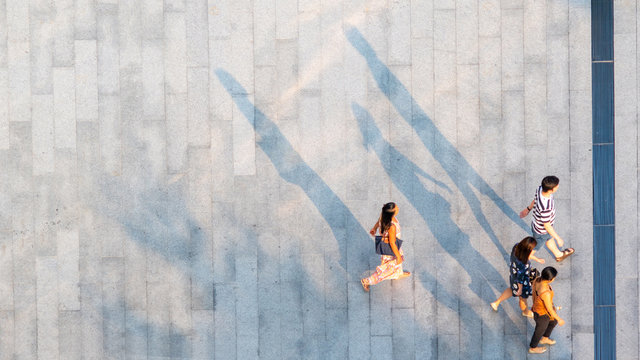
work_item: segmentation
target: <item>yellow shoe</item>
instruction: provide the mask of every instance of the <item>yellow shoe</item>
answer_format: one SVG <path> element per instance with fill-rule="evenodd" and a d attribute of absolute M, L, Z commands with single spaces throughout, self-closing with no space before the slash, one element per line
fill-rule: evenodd
<path fill-rule="evenodd" d="M 549 338 L 544 338 L 544 337 L 538 342 L 541 344 L 553 345 L 557 342 L 556 341 Z"/>

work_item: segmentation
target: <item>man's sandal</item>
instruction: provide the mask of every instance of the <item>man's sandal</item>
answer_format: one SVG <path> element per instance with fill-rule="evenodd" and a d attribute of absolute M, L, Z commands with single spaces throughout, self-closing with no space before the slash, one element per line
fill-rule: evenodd
<path fill-rule="evenodd" d="M 562 251 L 562 255 L 560 257 L 556 257 L 555 259 L 557 262 L 561 262 L 562 261 L 574 253 L 576 251 L 572 248 L 568 248 Z"/>
<path fill-rule="evenodd" d="M 365 292 L 369 292 L 369 286 L 370 288 L 369 284 L 366 284 L 364 279 L 361 279 L 361 284 Z"/>

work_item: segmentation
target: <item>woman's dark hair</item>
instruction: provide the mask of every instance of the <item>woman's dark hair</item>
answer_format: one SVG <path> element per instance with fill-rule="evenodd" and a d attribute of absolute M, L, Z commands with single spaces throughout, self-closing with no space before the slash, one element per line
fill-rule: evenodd
<path fill-rule="evenodd" d="M 541 185 L 543 189 L 544 192 L 549 191 L 556 187 L 559 183 L 559 178 L 555 176 L 547 176 L 545 177 L 544 177 L 541 183 Z"/>
<path fill-rule="evenodd" d="M 552 280 L 556 277 L 557 273 L 557 270 L 553 267 L 549 267 L 551 266 L 547 267 L 546 267 L 542 270 L 540 278 L 543 280 L 547 280 L 548 281 Z"/>
<path fill-rule="evenodd" d="M 383 234 L 390 228 L 392 219 L 395 213 L 396 204 L 394 202 L 390 202 L 385 204 L 382 208 L 380 219 L 380 233 Z"/>
<path fill-rule="evenodd" d="M 516 246 L 515 251 L 515 256 L 521 263 L 526 264 L 528 261 L 530 255 L 533 250 L 537 245 L 537 241 L 531 236 L 527 236 L 520 241 Z"/>

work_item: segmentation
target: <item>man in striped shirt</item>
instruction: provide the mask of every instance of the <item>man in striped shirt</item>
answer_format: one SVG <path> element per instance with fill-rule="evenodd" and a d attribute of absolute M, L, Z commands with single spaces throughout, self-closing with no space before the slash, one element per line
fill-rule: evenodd
<path fill-rule="evenodd" d="M 574 253 L 574 249 L 570 247 L 560 252 L 559 247 L 564 247 L 564 241 L 556 232 L 553 226 L 555 219 L 555 207 L 553 195 L 559 188 L 559 179 L 555 176 L 546 176 L 542 181 L 541 185 L 537 190 L 533 200 L 529 206 L 520 213 L 521 218 L 525 217 L 533 209 L 533 217 L 531 225 L 533 236 L 539 244 L 544 242 L 549 249 L 554 255 L 558 263 Z"/>

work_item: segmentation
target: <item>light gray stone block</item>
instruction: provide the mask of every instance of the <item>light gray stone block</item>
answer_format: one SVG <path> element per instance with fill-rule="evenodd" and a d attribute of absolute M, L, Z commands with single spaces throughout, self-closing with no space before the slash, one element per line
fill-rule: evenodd
<path fill-rule="evenodd" d="M 388 65 L 411 65 L 411 0 L 403 0 L 393 2 L 389 4 L 389 10 L 390 20 L 388 36 Z"/>
<path fill-rule="evenodd" d="M 460 329 L 460 358 L 473 358 L 478 356 L 478 349 L 482 349 L 484 342 L 484 336 L 482 322 L 478 313 L 480 309 L 480 305 L 472 306 L 470 302 L 468 306 L 460 307 L 461 328 Z"/>
<path fill-rule="evenodd" d="M 305 91 L 318 91 L 320 86 L 320 78 L 321 74 L 318 70 L 319 66 L 322 62 L 322 44 L 320 22 L 321 18 L 312 12 L 305 12 L 300 15 L 300 20 L 297 38 L 298 46 L 298 68 L 300 79 L 298 83 L 300 90 Z"/>
<path fill-rule="evenodd" d="M 500 54 L 501 44 L 501 39 L 496 37 L 489 37 L 485 38 L 481 37 L 479 40 L 480 53 L 479 51 L 478 83 L 479 109 L 479 116 L 483 124 L 490 122 L 492 123 L 499 122 L 501 118 L 501 99 L 501 58 Z"/>
<path fill-rule="evenodd" d="M 147 252 L 148 250 L 133 241 L 124 241 L 125 261 L 125 300 L 127 305 L 127 309 L 137 313 L 145 311 L 147 304 Z M 135 323 L 131 323 L 132 326 L 139 327 Z M 146 331 L 143 336 L 146 340 Z M 137 337 L 134 333 L 132 336 L 137 339 Z M 124 203 L 127 204 L 126 198 Z M 132 204 L 129 206 L 136 206 Z"/>
<path fill-rule="evenodd" d="M 80 311 L 60 311 L 59 316 L 59 357 L 72 360 L 77 360 L 81 359 L 83 354 L 82 349 L 82 320 Z"/>
<path fill-rule="evenodd" d="M 389 326 L 392 322 L 392 286 L 391 281 L 385 281 L 371 287 L 371 296 L 369 302 L 370 309 L 372 313 L 377 314 L 373 317 L 371 317 L 370 330 L 372 336 L 391 336 L 393 333 L 393 327 Z M 377 264 L 379 264 L 379 258 L 378 262 L 371 265 L 374 269 Z"/>
<path fill-rule="evenodd" d="M 186 33 L 185 14 L 181 12 L 167 12 L 165 15 L 165 25 L 164 33 L 165 39 L 164 54 L 165 88 L 167 94 L 180 93 L 184 93 L 188 91 L 187 82 Z"/>
<path fill-rule="evenodd" d="M 465 0 L 456 2 L 456 36 L 457 58 L 457 64 L 478 64 L 478 59 L 479 51 L 478 46 L 479 6 L 481 6 L 478 2 L 470 0 Z"/>
<path fill-rule="evenodd" d="M 170 290 L 166 284 L 162 283 L 148 283 L 147 317 L 146 322 L 148 324 L 147 333 L 147 357 L 152 358 L 157 357 L 161 358 L 170 356 L 170 322 L 169 299 L 166 293 Z"/>
<path fill-rule="evenodd" d="M 208 79 L 208 68 L 188 68 L 188 118 L 189 144 L 193 146 L 209 146 L 210 143 L 211 131 L 209 123 L 209 97 L 208 92 L 209 88 Z"/>
<path fill-rule="evenodd" d="M 59 307 L 61 311 L 80 310 L 79 275 L 79 234 L 77 230 L 58 230 L 57 235 L 57 269 L 58 271 L 57 278 L 59 298 Z"/>
<path fill-rule="evenodd" d="M 236 322 L 235 315 L 237 311 L 235 301 L 236 297 L 234 285 L 220 284 L 217 285 L 215 294 L 216 298 L 216 307 L 214 315 L 214 322 L 216 326 L 214 337 L 215 341 L 215 357 L 235 357 L 237 349 L 236 344 Z"/>
<path fill-rule="evenodd" d="M 635 1 L 626 0 L 614 2 L 613 7 L 614 13 L 613 15 L 616 20 L 614 23 L 614 34 L 636 34 L 637 4 Z M 616 53 L 616 59 L 618 56 Z"/>
<path fill-rule="evenodd" d="M 454 269 L 456 260 L 450 256 L 444 254 L 437 260 L 439 264 L 436 276 L 439 281 L 437 282 L 436 295 L 437 300 L 436 309 L 438 316 L 436 324 L 439 336 L 443 335 L 452 335 L 459 336 L 459 319 L 458 315 L 459 305 L 459 299 L 455 294 L 455 290 L 458 285 L 458 275 Z"/>
<path fill-rule="evenodd" d="M 479 27 L 478 29 L 480 37 L 493 37 L 500 36 L 501 32 L 500 18 L 501 12 L 501 7 L 500 0 L 489 0 L 478 3 L 478 21 Z M 480 46 L 480 50 L 482 50 L 482 46 Z"/>
<path fill-rule="evenodd" d="M 5 69 L 0 69 L 0 150 L 5 150 L 9 149 L 10 145 L 10 131 L 9 126 L 10 122 L 9 113 L 9 76 L 8 71 L 5 67 Z"/>
<path fill-rule="evenodd" d="M 590 46 L 591 40 L 590 32 L 591 20 L 589 8 L 574 7 L 570 7 L 569 14 L 569 52 L 570 90 L 591 90 L 591 66 L 590 62 L 591 56 Z"/>
<path fill-rule="evenodd" d="M 414 132 L 411 127 L 412 121 L 412 98 L 401 91 L 394 91 L 389 94 L 389 101 L 395 109 L 389 111 L 389 142 L 398 149 L 403 151 L 405 154 L 410 155 L 410 150 L 413 140 Z M 411 68 L 408 66 L 394 66 L 390 68 L 399 81 L 407 87 L 407 91 L 411 92 Z"/>
<path fill-rule="evenodd" d="M 456 12 L 452 10 L 434 10 L 434 49 L 450 52 L 456 52 L 456 43 L 455 39 L 456 33 L 451 30 L 450 26 L 456 22 Z M 452 62 L 455 66 L 456 61 Z M 436 64 L 438 58 L 436 56 Z"/>
<path fill-rule="evenodd" d="M 460 336 L 457 334 L 443 334 L 438 336 L 437 351 L 437 359 L 449 359 L 460 358 L 460 347 L 459 349 Z"/>
<path fill-rule="evenodd" d="M 252 257 L 238 257 L 236 260 L 236 271 L 237 281 L 243 285 L 236 289 L 236 333 L 238 337 L 242 336 L 247 346 L 251 347 L 253 344 L 250 339 L 252 338 L 257 340 L 259 335 L 259 319 L 257 277 L 257 259 Z M 257 342 L 256 345 L 256 353 L 257 351 Z"/>
<path fill-rule="evenodd" d="M 323 288 L 313 284 L 324 284 L 324 278 L 323 274 L 324 264 L 323 257 L 316 254 L 303 254 L 303 265 L 306 271 L 305 279 L 302 291 L 302 314 L 303 326 L 305 337 L 312 336 L 325 336 L 327 325 L 325 322 L 324 297 L 321 293 Z"/>
<path fill-rule="evenodd" d="M 276 2 L 275 12 L 276 16 L 276 39 L 280 40 L 293 39 L 297 38 L 298 25 L 297 16 L 298 14 L 297 3 L 289 0 L 275 0 Z"/>
<path fill-rule="evenodd" d="M 173 280 L 172 291 L 170 302 L 170 323 L 168 324 L 169 330 L 170 356 L 174 358 L 192 358 L 191 337 L 193 333 L 192 324 L 191 301 L 191 292 L 187 274 L 172 274 Z"/>
<path fill-rule="evenodd" d="M 31 121 L 31 83 L 30 60 L 29 56 L 30 42 L 27 40 L 11 40 L 11 34 L 9 34 L 7 67 L 8 73 L 8 94 L 9 96 L 8 111 L 10 121 L 19 121 L 24 122 Z"/>
<path fill-rule="evenodd" d="M 113 176 L 119 176 L 122 172 L 122 144 L 121 140 L 122 134 L 122 125 L 120 117 L 120 96 L 111 96 L 101 95 L 99 105 L 99 119 L 100 149 L 103 168 L 106 173 Z"/>
<path fill-rule="evenodd" d="M 547 4 L 547 17 L 546 21 L 547 25 L 547 34 L 550 38 L 553 35 L 567 35 L 568 31 L 568 24 L 569 0 L 560 0 L 558 1 L 554 1 Z"/>
<path fill-rule="evenodd" d="M 502 91 L 515 90 L 522 90 L 524 81 L 523 77 L 524 73 L 523 62 L 524 62 L 523 43 L 523 9 L 502 9 L 501 16 L 502 47 L 501 51 L 502 75 Z"/>
<path fill-rule="evenodd" d="M 69 0 L 55 0 L 55 12 L 53 30 L 53 66 L 73 66 L 75 56 L 74 53 L 74 35 L 75 30 L 74 23 L 74 2 Z"/>
<path fill-rule="evenodd" d="M 572 356 L 582 359 L 589 360 L 594 359 L 595 356 L 593 351 L 594 347 L 594 333 L 573 333 L 572 336 L 573 347 L 572 348 Z"/>
<path fill-rule="evenodd" d="M 637 71 L 635 55 L 636 51 L 636 35 L 635 34 L 616 34 L 614 37 L 614 47 L 616 59 L 614 63 L 614 73 L 615 113 L 616 117 L 620 116 L 629 115 L 635 116 L 637 113 L 637 105 L 633 99 L 637 99 Z"/>
<path fill-rule="evenodd" d="M 547 100 L 547 84 L 546 65 L 543 63 L 525 63 L 524 88 L 524 121 L 525 141 L 527 146 L 532 145 L 545 145 L 547 142 L 547 136 L 548 128 L 546 108 Z"/>
<path fill-rule="evenodd" d="M 548 38 L 547 85 L 547 114 L 553 116 L 566 116 L 569 109 L 569 62 L 567 49 L 568 47 L 568 36 L 551 36 Z"/>
<path fill-rule="evenodd" d="M 393 309 L 393 320 L 392 324 L 393 328 L 393 351 L 394 355 L 393 358 L 404 358 L 413 356 L 415 352 L 414 346 L 415 342 L 414 335 L 414 312 L 412 308 L 405 309 Z"/>
<path fill-rule="evenodd" d="M 371 336 L 371 352 L 376 358 L 383 359 L 394 359 L 394 351 L 393 340 L 392 336 L 387 335 L 379 336 L 381 335 Z"/>
<path fill-rule="evenodd" d="M 79 121 L 94 121 L 98 119 L 98 92 L 97 67 L 97 49 L 95 40 L 75 40 L 75 52 L 76 56 L 75 67 L 76 107 L 76 119 Z"/>
<path fill-rule="evenodd" d="M 0 8 L 2 11 L 3 15 L 0 16 L 0 68 L 7 66 L 7 60 L 8 56 L 7 51 L 8 51 L 7 47 L 7 43 L 8 39 L 7 38 L 8 30 L 7 15 L 6 0 L 3 0 L 0 4 Z"/>
<path fill-rule="evenodd" d="M 412 38 L 421 38 L 429 42 L 433 35 L 433 4 L 428 2 L 418 1 L 414 0 L 410 2 L 411 20 L 410 19 L 411 33 Z"/>
<path fill-rule="evenodd" d="M 452 144 L 456 144 L 457 135 L 456 116 L 456 110 L 457 106 L 456 101 L 456 96 L 455 92 L 444 92 L 435 94 L 435 111 L 433 119 L 434 122 L 445 139 Z"/>
<path fill-rule="evenodd" d="M 114 95 L 119 93 L 119 62 L 120 58 L 119 53 L 118 16 L 118 10 L 115 5 L 99 4 L 96 8 L 97 27 L 96 31 L 97 43 L 97 53 L 98 93 L 101 95 Z"/>
<path fill-rule="evenodd" d="M 208 8 L 207 0 L 199 0 L 197 1 L 190 1 L 186 2 L 185 12 L 186 32 L 186 57 L 188 66 L 208 66 L 208 43 L 209 39 L 208 24 Z"/>
<path fill-rule="evenodd" d="M 54 149 L 55 145 L 54 132 L 54 120 L 51 116 L 54 109 L 53 98 L 51 95 L 37 95 L 32 97 L 33 100 L 32 127 L 33 165 L 33 171 L 34 175 L 41 175 L 51 173 L 55 170 L 55 156 Z"/>
<path fill-rule="evenodd" d="M 254 6 L 253 10 L 254 18 L 254 32 L 253 36 L 254 42 L 254 53 L 256 66 L 271 66 L 275 65 L 276 55 L 276 0 L 262 0 L 258 1 L 254 1 Z"/>
<path fill-rule="evenodd" d="M 53 68 L 53 103 L 54 123 L 55 145 L 56 149 L 76 149 L 76 107 L 75 100 L 76 96 L 74 83 L 75 81 L 75 72 L 73 67 L 67 68 Z"/>
<path fill-rule="evenodd" d="M 525 142 L 524 135 L 524 115 L 523 111 L 524 99 L 522 91 L 504 91 L 502 101 L 503 107 L 504 133 L 505 171 L 520 171 L 524 170 L 524 152 L 521 146 Z"/>
<path fill-rule="evenodd" d="M 348 306 L 347 310 L 348 314 L 349 344 L 349 358 L 360 359 L 370 358 L 370 331 L 367 325 L 370 318 L 369 304 L 369 294 L 362 292 L 362 287 L 359 281 L 348 282 Z"/>
<path fill-rule="evenodd" d="M 616 277 L 616 331 L 615 335 L 616 341 L 616 356 L 620 358 L 632 358 L 637 356 L 638 348 L 638 320 L 639 316 L 638 311 L 638 302 L 632 298 L 638 295 L 638 277 L 633 277 L 626 279 L 621 279 Z"/>
<path fill-rule="evenodd" d="M 233 152 L 234 176 L 253 175 L 256 173 L 255 160 L 255 133 L 254 129 L 255 125 L 254 120 L 255 113 L 250 111 L 247 115 L 247 109 L 239 109 L 236 107 L 233 108 Z M 246 96 L 251 104 L 253 104 L 253 95 L 238 95 L 241 96 Z"/>
<path fill-rule="evenodd" d="M 19 211 L 25 208 L 32 209 L 32 198 L 30 194 L 33 190 L 32 166 L 33 162 L 32 149 L 32 123 L 21 122 L 19 123 L 10 123 L 10 149 L 14 151 L 17 155 L 10 163 L 12 176 L 10 178 L 13 206 L 20 210 L 12 212 L 13 228 L 22 231 L 28 230 L 29 234 L 33 235 L 33 222 L 32 215 L 28 214 L 21 214 Z"/>
<path fill-rule="evenodd" d="M 523 8 L 523 1 L 521 0 L 502 0 L 501 3 L 502 10 L 503 9 L 519 9 Z"/>
<path fill-rule="evenodd" d="M 164 0 L 141 0 L 141 8 L 142 30 L 143 39 L 162 39 L 164 34 Z"/>
<path fill-rule="evenodd" d="M 145 310 L 128 310 L 125 314 L 125 357 L 128 357 L 138 359 L 147 359 L 147 340 L 149 324 L 146 320 L 147 318 L 147 314 Z"/>
<path fill-rule="evenodd" d="M 4 244 L 0 249 L 0 311 L 6 314 L 5 311 L 10 311 L 14 309 L 14 298 L 13 294 L 14 290 L 14 285 L 13 281 L 14 277 L 13 270 L 13 244 L 12 235 L 8 232 L 0 232 L 0 238 Z M 14 316 L 12 312 L 10 316 Z"/>
<path fill-rule="evenodd" d="M 279 314 L 280 300 L 280 286 L 276 284 L 270 284 L 266 285 L 260 285 L 258 290 L 261 295 L 258 300 L 259 304 L 259 330 L 260 358 L 264 358 L 281 357 L 281 346 L 280 344 L 281 338 L 278 334 L 281 328 L 281 323 Z"/>
<path fill-rule="evenodd" d="M 14 281 L 14 299 L 15 303 L 14 316 L 14 358 L 28 358 L 32 359 L 38 357 L 38 349 L 37 342 L 38 338 L 37 321 L 37 303 L 35 267 L 35 260 L 31 264 L 34 269 L 34 276 L 27 282 L 18 283 Z"/>
<path fill-rule="evenodd" d="M 17 0 L 5 0 L 7 32 L 7 40 L 9 43 L 14 42 L 28 42 L 30 37 L 29 24 L 29 3 Z"/>
<path fill-rule="evenodd" d="M 549 116 L 548 119 L 548 123 L 549 129 L 553 129 L 553 131 L 548 131 L 548 141 L 547 145 L 548 161 L 548 171 L 554 173 L 560 178 L 569 178 L 570 158 L 570 146 L 567 140 L 570 131 L 569 122 L 566 116 L 559 117 Z M 566 193 L 560 193 L 556 196 L 564 199 L 568 197 Z"/>
<path fill-rule="evenodd" d="M 479 105 L 479 69 L 478 65 L 458 65 L 457 68 L 457 117 L 456 121 L 457 131 L 457 143 L 460 147 L 477 145 L 478 141 L 478 137 L 480 132 Z"/>
<path fill-rule="evenodd" d="M 423 39 L 417 39 L 412 41 L 412 76 L 411 83 L 406 85 L 411 87 L 415 103 L 413 106 L 419 107 L 425 114 L 432 115 L 434 110 L 434 85 L 432 79 L 434 65 L 434 61 L 433 57 L 434 53 L 433 48 L 428 46 Z"/>
<path fill-rule="evenodd" d="M 231 22 L 229 14 L 229 1 L 221 2 L 212 0 L 208 0 L 208 11 L 209 25 L 208 30 L 210 39 L 226 39 L 230 37 L 232 31 Z"/>
<path fill-rule="evenodd" d="M 14 358 L 15 354 L 14 341 L 15 343 L 14 315 L 14 311 L 0 311 L 0 334 L 3 334 L 0 338 L 0 359 L 5 360 L 9 360 Z"/>
<path fill-rule="evenodd" d="M 215 354 L 214 342 L 213 340 L 215 332 L 214 317 L 214 311 L 208 310 L 197 310 L 193 312 L 193 329 L 194 331 L 192 343 L 193 347 L 193 355 L 194 359 L 206 359 L 211 357 L 211 354 Z"/>
<path fill-rule="evenodd" d="M 167 94 L 166 99 L 166 110 L 167 132 L 172 135 L 167 138 L 167 168 L 170 173 L 179 173 L 185 171 L 188 165 L 187 148 L 188 150 L 188 119 L 187 94 Z"/>
<path fill-rule="evenodd" d="M 546 2 L 542 1 L 524 1 L 523 22 L 524 32 L 524 63 L 542 63 L 546 61 L 546 48 L 547 32 L 545 19 L 546 17 Z"/>
<path fill-rule="evenodd" d="M 95 2 L 90 0 L 79 0 L 74 2 L 74 17 L 75 39 L 78 40 L 85 40 L 96 39 L 96 27 L 97 29 Z"/>
<path fill-rule="evenodd" d="M 119 37 L 118 44 L 120 59 L 119 61 L 121 69 L 129 67 L 140 67 L 142 63 L 142 41 L 143 19 L 146 15 L 142 16 L 142 0 L 122 2 L 118 3 L 118 28 Z M 121 92 L 124 85 L 121 83 Z M 121 72 L 121 77 L 120 81 L 123 81 Z"/>
<path fill-rule="evenodd" d="M 113 257 L 111 258 L 102 258 L 102 265 L 103 274 L 102 285 L 102 293 L 103 339 L 104 351 L 109 357 L 116 358 L 120 358 L 124 357 L 125 349 L 125 304 L 121 301 L 124 297 L 125 279 L 124 259 L 119 257 Z"/>
<path fill-rule="evenodd" d="M 36 261 L 37 285 L 37 290 L 36 294 L 37 302 L 37 347 L 38 358 L 49 359 L 58 358 L 59 346 L 58 310 L 57 273 L 57 261 L 55 257 L 38 257 Z"/>
<path fill-rule="evenodd" d="M 164 0 L 164 11 L 167 12 L 184 12 L 185 10 L 185 1 L 183 0 Z"/>
<path fill-rule="evenodd" d="M 162 119 L 165 114 L 164 110 L 165 106 L 164 73 L 163 50 L 163 43 L 160 41 L 152 41 L 143 41 L 143 48 L 142 52 L 143 56 L 142 72 L 143 86 L 143 102 L 144 116 L 156 120 Z"/>

